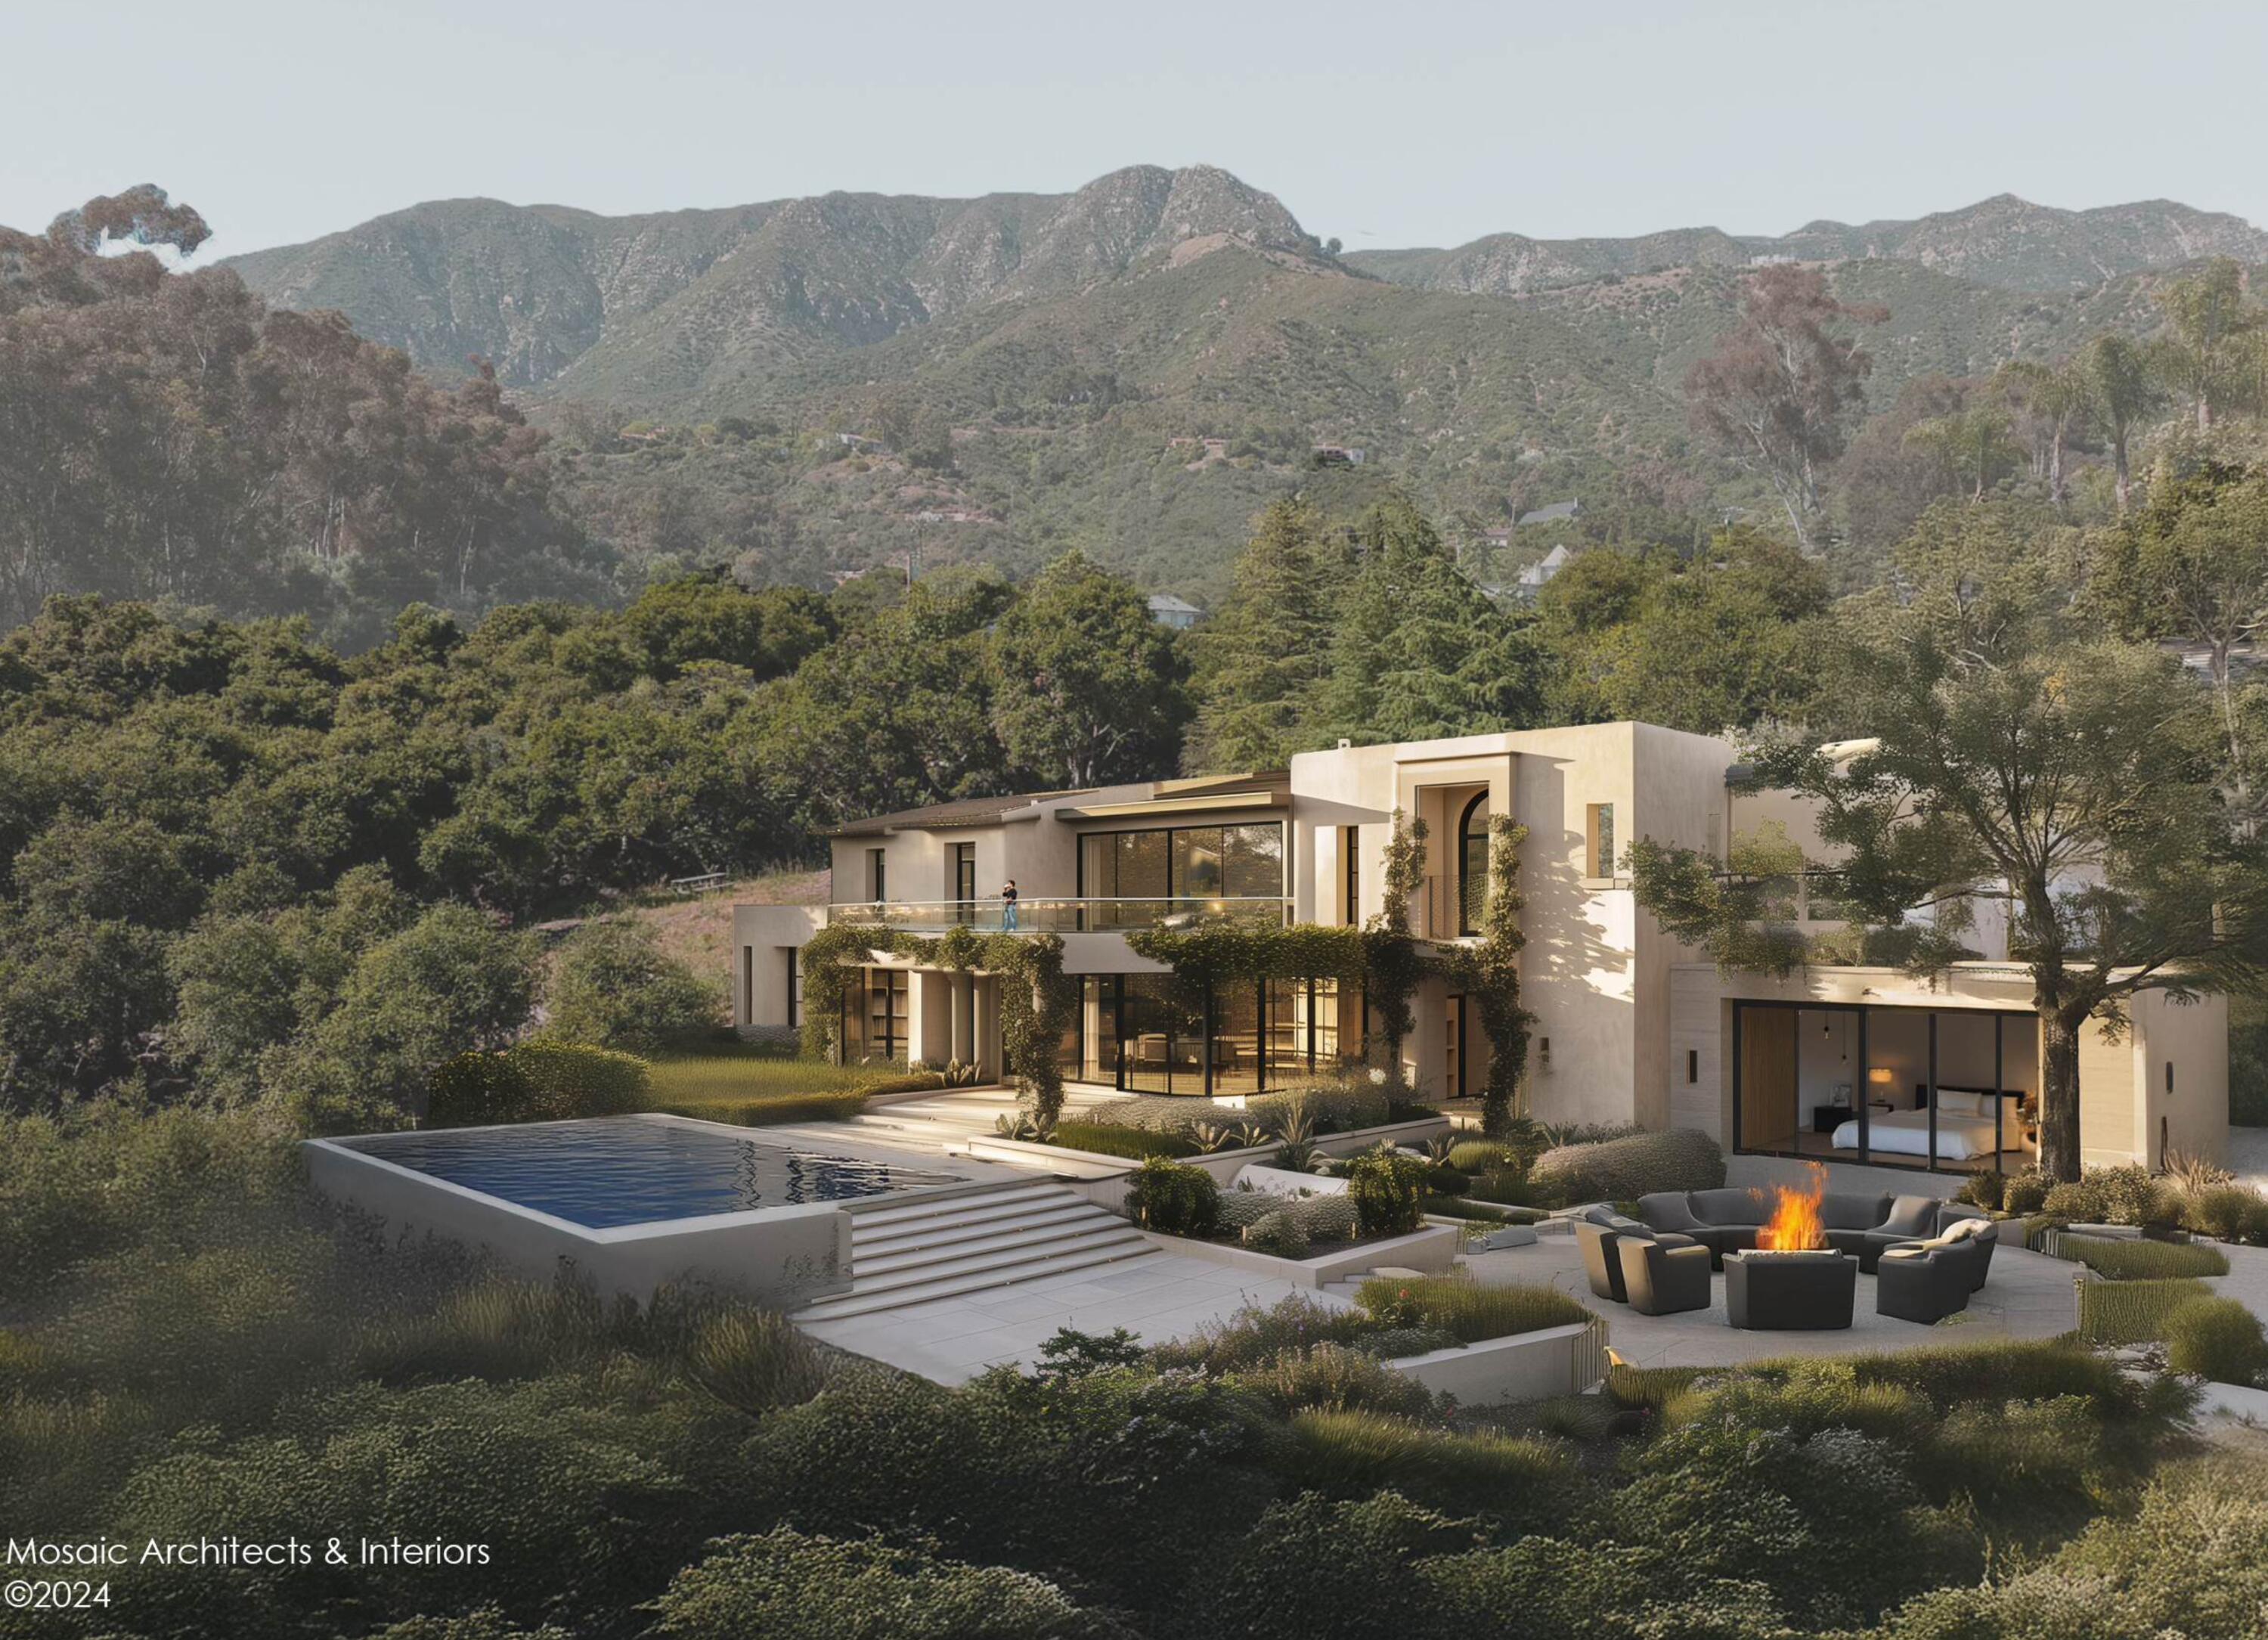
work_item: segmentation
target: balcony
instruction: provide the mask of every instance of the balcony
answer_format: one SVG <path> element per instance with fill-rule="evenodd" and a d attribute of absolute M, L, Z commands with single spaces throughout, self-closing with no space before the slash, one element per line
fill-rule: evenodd
<path fill-rule="evenodd" d="M 1122 931 L 1152 927 L 1191 927 L 1226 921 L 1252 927 L 1283 927 L 1290 921 L 1291 902 L 1281 898 L 1061 898 L 1027 897 L 1018 901 L 1013 932 L 1030 934 Z M 996 898 L 920 902 L 894 901 L 830 904 L 826 909 L 828 925 L 865 926 L 926 934 L 967 927 L 978 934 L 1002 932 L 1006 926 L 1005 907 Z"/>

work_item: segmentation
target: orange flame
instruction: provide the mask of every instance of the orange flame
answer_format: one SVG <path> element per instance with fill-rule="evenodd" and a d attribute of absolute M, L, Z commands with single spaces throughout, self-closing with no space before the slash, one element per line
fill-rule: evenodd
<path fill-rule="evenodd" d="M 1810 1175 L 1808 1185 L 1800 1188 L 1772 1186 L 1777 1201 L 1771 1217 L 1758 1231 L 1757 1246 L 1760 1250 L 1789 1251 L 1824 1249 L 1827 1245 L 1821 1209 L 1827 1182 L 1825 1168 L 1815 1163 L 1808 1164 Z"/>

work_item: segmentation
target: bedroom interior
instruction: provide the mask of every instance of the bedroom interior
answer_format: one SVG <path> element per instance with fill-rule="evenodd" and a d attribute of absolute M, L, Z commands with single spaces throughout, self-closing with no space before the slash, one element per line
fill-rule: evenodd
<path fill-rule="evenodd" d="M 1734 1008 L 1735 1130 L 1739 1151 L 1942 1171 L 2021 1171 L 2037 1154 L 2033 1113 L 2039 1085 L 2036 1024 L 2031 1015 L 1990 1010 L 1742 1001 Z"/>

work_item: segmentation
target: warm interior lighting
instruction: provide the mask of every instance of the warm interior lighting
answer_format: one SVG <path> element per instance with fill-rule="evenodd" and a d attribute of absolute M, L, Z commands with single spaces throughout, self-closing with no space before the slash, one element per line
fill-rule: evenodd
<path fill-rule="evenodd" d="M 1821 1209 L 1827 1182 L 1826 1170 L 1818 1164 L 1808 1164 L 1808 1181 L 1800 1187 L 1772 1186 L 1776 1200 L 1772 1216 L 1758 1230 L 1757 1250 L 1782 1252 L 1815 1250 L 1827 1247 Z"/>

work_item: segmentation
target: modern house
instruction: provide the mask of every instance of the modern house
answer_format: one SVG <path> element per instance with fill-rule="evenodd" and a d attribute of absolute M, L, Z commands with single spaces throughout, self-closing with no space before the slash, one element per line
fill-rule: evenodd
<path fill-rule="evenodd" d="M 2041 1052 L 2024 970 L 2007 961 L 2005 929 L 1981 914 L 1970 941 L 1983 955 L 1923 981 L 1893 969 L 1814 966 L 1788 977 L 1721 973 L 1659 929 L 1616 864 L 1624 845 L 1641 836 L 1727 857 L 1733 838 L 1776 824 L 1818 859 L 1808 814 L 1787 794 L 1734 792 L 1735 748 L 1720 739 L 1625 721 L 1300 754 L 1285 772 L 961 801 L 859 821 L 833 834 L 832 905 L 736 908 L 735 1019 L 752 1034 L 799 1024 L 799 950 L 824 925 L 845 922 L 934 934 L 961 925 L 994 932 L 1010 920 L 999 890 L 1015 882 L 1014 928 L 1060 935 L 1082 1002 L 1058 1050 L 1067 1079 L 1133 1092 L 1240 1098 L 1362 1060 L 1376 1021 L 1357 987 L 1325 979 L 1217 985 L 1200 1004 L 1128 944 L 1126 931 L 1163 921 L 1357 925 L 1379 912 L 1395 810 L 1426 822 L 1425 882 L 1409 908 L 1413 935 L 1445 948 L 1476 938 L 1484 905 L 1489 817 L 1508 812 L 1523 824 L 1521 1002 L 1533 1015 L 1527 1097 L 1540 1120 L 1700 1128 L 1734 1151 L 1946 1171 L 2024 1166 L 2031 1156 Z M 2083 1143 L 2089 1163 L 2160 1162 L 2169 1149 L 2216 1156 L 2227 1129 L 2227 1008 L 2219 996 L 2181 1006 L 2147 993 L 2121 1032 L 2092 1031 L 2082 1056 Z M 845 1055 L 941 1063 L 954 1058 L 1001 1075 L 998 977 L 933 968 L 871 950 L 840 1021 Z M 1491 1053 L 1476 1002 L 1435 973 L 1421 982 L 1401 1069 L 1430 1098 L 1477 1095 Z M 1813 929 L 1833 922 L 1829 878 L 1788 909 Z"/>

